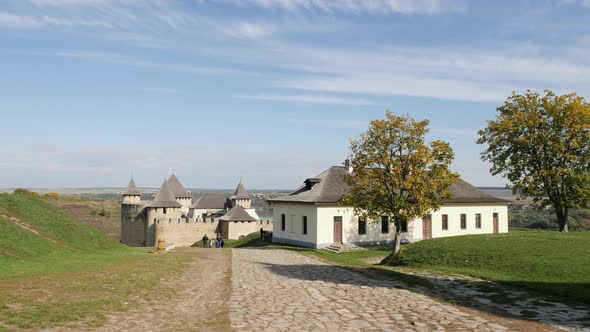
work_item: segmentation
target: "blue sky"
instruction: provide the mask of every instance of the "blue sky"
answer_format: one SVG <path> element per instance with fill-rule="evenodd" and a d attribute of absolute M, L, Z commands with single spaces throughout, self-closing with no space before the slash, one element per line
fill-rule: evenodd
<path fill-rule="evenodd" d="M 590 0 L 483 1 L 441 0 L 217 0 L 4 0 L 0 2 L 0 187 L 61 187 L 124 186 L 132 173 L 139 186 L 157 186 L 173 170 L 187 187 L 230 188 L 242 177 L 248 188 L 292 188 L 331 165 L 339 165 L 348 153 L 348 141 L 366 128 L 370 120 L 383 117 L 386 110 L 432 120 L 430 138 L 450 141 L 457 155 L 453 166 L 467 181 L 480 186 L 504 185 L 505 179 L 489 176 L 489 167 L 478 158 L 482 147 L 475 144 L 476 132 L 495 116 L 495 109 L 513 91 L 552 89 L 560 93 L 573 92 L 590 96 Z"/>

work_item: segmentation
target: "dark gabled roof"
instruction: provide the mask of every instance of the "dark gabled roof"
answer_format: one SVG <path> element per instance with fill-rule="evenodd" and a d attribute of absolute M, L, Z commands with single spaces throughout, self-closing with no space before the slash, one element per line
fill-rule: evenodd
<path fill-rule="evenodd" d="M 176 174 L 172 174 L 167 181 L 171 191 L 175 197 L 180 198 L 178 197 L 185 198 L 192 198 L 192 194 L 185 189 L 184 187 L 175 175 Z"/>
<path fill-rule="evenodd" d="M 127 187 L 127 188 L 123 194 L 124 195 L 132 196 L 136 196 L 140 195 L 140 193 L 134 181 L 133 177 L 132 177 Z"/>
<path fill-rule="evenodd" d="M 165 180 L 161 186 L 160 189 L 153 200 L 146 205 L 146 207 L 153 207 L 157 208 L 162 207 L 180 207 L 182 206 L 176 199 L 172 193 L 169 186 L 168 181 Z"/>
<path fill-rule="evenodd" d="M 241 180 L 240 181 L 236 189 L 231 197 L 231 199 L 243 199 L 250 198 L 250 197 L 243 184 Z"/>
<path fill-rule="evenodd" d="M 207 194 L 207 195 L 202 196 L 195 201 L 189 208 L 202 209 L 224 209 L 228 198 L 224 195 Z"/>
<path fill-rule="evenodd" d="M 333 166 L 323 172 L 316 177 L 306 179 L 305 184 L 287 196 L 283 196 L 268 200 L 275 202 L 292 202 L 315 203 L 336 203 L 342 196 L 348 192 L 349 186 L 344 181 L 344 175 L 348 172 L 345 167 Z"/>
<path fill-rule="evenodd" d="M 461 179 L 460 179 L 450 187 L 451 190 L 455 197 L 453 199 L 445 200 L 445 203 L 500 203 L 505 204 L 511 202 L 488 194 L 476 187 Z"/>
<path fill-rule="evenodd" d="M 219 218 L 220 220 L 225 221 L 256 221 L 257 219 L 253 217 L 240 205 L 236 205 L 226 213 L 226 214 Z"/>
<path fill-rule="evenodd" d="M 347 167 L 337 166 L 332 166 L 314 178 L 309 178 L 305 180 L 304 185 L 300 187 L 291 194 L 267 200 L 270 202 L 291 202 L 302 203 L 331 204 L 338 203 L 341 197 L 348 192 L 349 186 L 344 180 L 344 176 L 348 171 Z M 445 200 L 445 203 L 494 203 L 507 204 L 509 201 L 492 196 L 464 181 L 460 180 L 451 186 L 451 190 L 456 198 L 449 200 Z"/>

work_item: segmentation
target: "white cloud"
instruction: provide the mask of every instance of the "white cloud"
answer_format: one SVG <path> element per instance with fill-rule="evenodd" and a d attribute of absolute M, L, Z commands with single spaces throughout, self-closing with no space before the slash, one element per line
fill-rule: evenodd
<path fill-rule="evenodd" d="M 307 177 L 318 173 L 329 165 L 340 162 L 344 157 L 337 153 L 316 152 L 293 149 L 282 149 L 271 154 L 265 149 L 251 149 L 233 148 L 219 149 L 217 145 L 167 146 L 163 147 L 151 144 L 149 148 L 135 145 L 87 145 L 80 147 L 57 145 L 23 145 L 16 147 L 0 147 L 0 153 L 4 156 L 0 161 L 0 186 L 4 188 L 29 187 L 63 188 L 72 187 L 122 187 L 126 185 L 132 173 L 139 187 L 159 187 L 162 180 L 174 171 L 187 188 L 234 188 L 241 175 L 248 188 L 295 188 Z M 227 159 L 228 154 L 234 157 Z"/>
<path fill-rule="evenodd" d="M 34 5 L 41 7 L 51 7 L 68 8 L 75 7 L 104 6 L 118 4 L 124 5 L 143 4 L 147 1 L 145 0 L 28 0 L 28 2 Z"/>
<path fill-rule="evenodd" d="M 274 27 L 270 25 L 265 24 L 244 22 L 239 24 L 223 28 L 222 29 L 225 33 L 231 36 L 239 38 L 258 39 L 266 38 L 270 36 L 274 33 Z"/>
<path fill-rule="evenodd" d="M 49 56 L 73 58 L 82 60 L 116 64 L 145 67 L 165 70 L 177 72 L 203 74 L 238 75 L 255 76 L 259 74 L 255 72 L 239 69 L 210 66 L 202 66 L 187 64 L 156 62 L 138 59 L 121 54 L 106 52 L 72 51 L 59 51 L 55 52 L 41 52 L 27 53 L 28 55 L 37 56 Z"/>
<path fill-rule="evenodd" d="M 388 95 L 402 95 L 454 100 L 494 102 L 503 100 L 514 90 L 520 91 L 528 89 L 540 90 L 548 88 L 561 92 L 569 91 L 575 86 L 579 93 L 590 93 L 590 82 L 584 78 L 590 76 L 590 64 L 573 61 L 568 57 L 567 52 L 559 56 L 548 57 L 536 55 L 527 56 L 510 50 L 494 51 L 479 50 L 453 51 L 437 48 L 392 48 L 364 47 L 370 51 L 361 51 L 342 49 L 311 48 L 283 45 L 270 52 L 266 51 L 265 58 L 258 54 L 253 55 L 253 59 L 261 59 L 265 63 L 301 71 L 304 73 L 274 81 L 277 87 L 319 92 Z M 244 58 L 248 56 L 247 52 L 240 55 Z"/>
<path fill-rule="evenodd" d="M 253 5 L 268 9 L 279 9 L 291 12 L 302 11 L 330 13 L 334 13 L 375 14 L 385 15 L 398 14 L 412 15 L 417 14 L 437 14 L 445 12 L 462 12 L 467 10 L 467 4 L 462 0 L 364 0 L 360 1 L 342 0 L 227 0 L 227 2 L 235 3 L 241 5 Z"/>
<path fill-rule="evenodd" d="M 54 27 L 75 27 L 98 28 L 112 28 L 113 26 L 108 22 L 93 20 L 83 20 L 75 19 L 75 20 L 44 15 L 40 16 L 34 16 L 18 15 L 4 12 L 0 12 L 0 27 L 21 28 L 31 28 Z"/>
<path fill-rule="evenodd" d="M 256 95 L 236 95 L 232 97 L 237 98 L 272 101 L 282 101 L 300 103 L 323 104 L 345 105 L 350 106 L 376 106 L 381 104 L 368 100 L 360 98 L 340 97 L 321 95 L 316 95 L 294 94 L 290 95 L 280 94 L 260 94 Z"/>
<path fill-rule="evenodd" d="M 563 3 L 568 4 L 575 4 L 590 8 L 590 0 L 559 0 Z"/>

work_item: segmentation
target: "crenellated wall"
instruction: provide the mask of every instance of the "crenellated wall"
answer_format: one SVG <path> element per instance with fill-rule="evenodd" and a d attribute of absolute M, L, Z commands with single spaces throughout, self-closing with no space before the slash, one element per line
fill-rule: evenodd
<path fill-rule="evenodd" d="M 205 234 L 210 239 L 216 237 L 216 234 L 220 232 L 219 223 L 204 222 L 191 219 L 180 218 L 171 220 L 167 219 L 158 220 L 155 224 L 155 244 L 160 240 L 164 240 L 168 244 L 173 244 L 178 247 L 190 246 L 202 239 Z"/>

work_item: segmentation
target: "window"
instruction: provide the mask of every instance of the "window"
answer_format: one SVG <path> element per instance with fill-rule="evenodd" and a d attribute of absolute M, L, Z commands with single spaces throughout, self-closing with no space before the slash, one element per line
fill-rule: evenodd
<path fill-rule="evenodd" d="M 381 219 L 381 229 L 383 234 L 389 233 L 389 217 L 387 216 L 382 216 Z"/>
<path fill-rule="evenodd" d="M 163 210 L 163 214 L 166 214 L 166 209 L 164 206 Z"/>
<path fill-rule="evenodd" d="M 481 227 L 481 214 L 477 213 L 476 215 L 475 213 L 475 227 L 478 229 L 482 228 Z"/>
<path fill-rule="evenodd" d="M 408 225 L 406 221 L 405 221 L 401 223 L 401 232 L 403 233 L 407 233 L 408 231 Z"/>
<path fill-rule="evenodd" d="M 461 229 L 466 229 L 466 214 L 461 214 L 460 217 L 460 225 Z"/>
<path fill-rule="evenodd" d="M 302 232 L 305 236 L 307 233 L 307 216 L 303 216 L 302 219 L 303 217 L 303 226 L 302 224 L 303 228 Z"/>
<path fill-rule="evenodd" d="M 285 231 L 286 227 L 286 218 L 285 214 L 281 214 L 281 231 Z"/>
<path fill-rule="evenodd" d="M 363 235 L 366 234 L 366 219 L 364 218 L 359 217 L 358 222 L 358 233 L 359 235 Z"/>
<path fill-rule="evenodd" d="M 442 217 L 442 230 L 448 230 L 448 216 L 447 214 L 443 214 Z"/>

